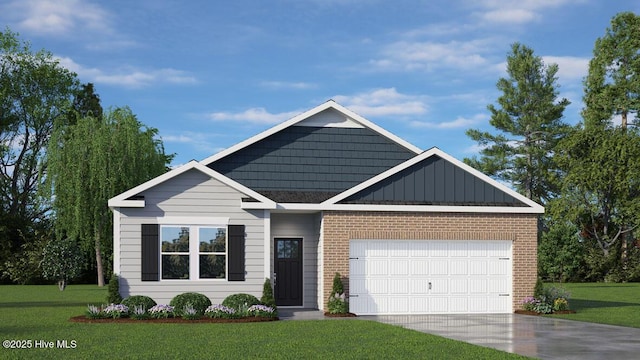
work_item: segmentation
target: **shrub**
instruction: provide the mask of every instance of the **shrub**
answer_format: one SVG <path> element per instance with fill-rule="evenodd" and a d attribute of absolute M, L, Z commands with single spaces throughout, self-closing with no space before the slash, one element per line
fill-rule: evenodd
<path fill-rule="evenodd" d="M 333 279 L 333 284 L 332 291 L 328 300 L 327 306 L 329 313 L 334 314 L 343 314 L 348 313 L 348 301 L 345 296 L 344 289 L 340 274 L 336 272 Z"/>
<path fill-rule="evenodd" d="M 177 316 L 183 316 L 183 311 L 187 305 L 191 305 L 196 311 L 199 315 L 203 315 L 205 310 L 212 304 L 208 297 L 200 293 L 188 292 L 176 296 L 170 301 L 170 305 L 174 307 L 174 310 Z"/>
<path fill-rule="evenodd" d="M 535 284 L 533 292 L 533 297 L 538 298 L 543 295 L 544 289 L 544 285 L 541 278 L 539 276 Z"/>
<path fill-rule="evenodd" d="M 116 274 L 112 274 L 108 284 L 108 290 L 107 303 L 113 303 L 117 304 L 122 302 L 122 298 L 119 292 L 119 282 L 118 275 Z"/>
<path fill-rule="evenodd" d="M 252 295 L 243 293 L 235 294 L 227 296 L 221 304 L 225 306 L 233 309 L 237 312 L 244 312 L 250 307 L 254 305 L 259 305 L 260 301 L 256 297 Z"/>
<path fill-rule="evenodd" d="M 274 309 L 274 310 L 277 308 L 274 296 L 271 282 L 269 278 L 266 278 L 263 287 L 263 294 L 260 300 L 261 303 Z"/>
<path fill-rule="evenodd" d="M 205 311 L 205 315 L 211 318 L 224 318 L 229 319 L 238 317 L 236 310 L 223 305 L 210 305 Z"/>
<path fill-rule="evenodd" d="M 537 300 L 533 297 L 529 296 L 522 300 L 522 302 L 521 302 L 523 310 L 530 311 L 535 311 L 535 306 L 537 302 Z"/>
<path fill-rule="evenodd" d="M 145 310 L 149 309 L 156 305 L 156 302 L 148 296 L 140 295 L 133 295 L 135 296 L 130 296 L 121 301 L 122 304 L 127 306 L 130 310 L 137 306 L 141 306 Z"/>
<path fill-rule="evenodd" d="M 161 304 L 153 306 L 149 309 L 148 310 L 149 315 L 154 318 L 158 319 L 161 318 L 170 318 L 174 316 L 174 307 L 170 305 Z"/>

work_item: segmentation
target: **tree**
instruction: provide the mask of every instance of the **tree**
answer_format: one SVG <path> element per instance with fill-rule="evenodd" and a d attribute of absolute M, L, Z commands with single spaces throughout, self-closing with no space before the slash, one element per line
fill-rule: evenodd
<path fill-rule="evenodd" d="M 602 257 L 601 262 L 610 262 L 609 257 L 625 234 L 631 234 L 640 224 L 640 160 L 640 138 L 636 129 L 608 128 L 600 126 L 592 126 L 576 130 L 572 135 L 561 141 L 558 147 L 558 163 L 567 171 L 563 183 L 562 197 L 558 199 L 562 204 L 559 208 L 564 209 L 555 217 L 567 219 L 578 226 L 586 243 L 593 242 Z"/>
<path fill-rule="evenodd" d="M 0 225 L 0 264 L 4 264 L 6 259 L 13 259 L 15 254 L 20 252 L 25 241 L 30 241 L 36 231 L 45 231 L 44 227 L 49 204 L 37 196 L 37 189 L 46 175 L 47 165 L 45 153 L 54 125 L 62 126 L 77 83 L 76 75 L 60 66 L 50 53 L 44 50 L 32 52 L 27 42 L 21 43 L 17 35 L 8 29 L 4 32 L 0 32 Z"/>
<path fill-rule="evenodd" d="M 564 110 L 570 103 L 566 98 L 557 101 L 556 76 L 559 67 L 555 64 L 545 65 L 540 57 L 534 55 L 533 50 L 516 42 L 512 47 L 512 52 L 507 58 L 507 71 L 509 78 L 500 78 L 496 87 L 504 94 L 497 99 L 499 107 L 489 104 L 488 109 L 491 113 L 490 124 L 498 131 L 497 135 L 470 128 L 466 133 L 469 137 L 480 144 L 483 148 L 480 152 L 481 158 L 464 159 L 466 163 L 492 176 L 510 183 L 522 194 L 538 203 L 544 203 L 558 192 L 558 171 L 552 157 L 553 150 L 557 143 L 568 131 L 569 127 L 561 121 Z"/>
<path fill-rule="evenodd" d="M 91 82 L 86 84 L 82 84 L 80 89 L 76 92 L 71 109 L 69 113 L 69 124 L 75 124 L 80 119 L 87 117 L 93 117 L 99 119 L 103 117 L 103 109 L 101 105 L 99 96 L 95 92 L 94 86 Z"/>
<path fill-rule="evenodd" d="M 548 231 L 543 234 L 538 249 L 538 255 L 539 275 L 553 282 L 561 282 L 574 281 L 582 278 L 582 274 L 584 270 L 584 247 L 579 240 L 579 231 L 577 227 L 571 223 L 566 222 L 552 222 Z"/>
<path fill-rule="evenodd" d="M 44 249 L 41 263 L 43 276 L 48 279 L 52 279 L 57 281 L 60 291 L 63 291 L 69 281 L 80 275 L 84 264 L 84 257 L 81 249 L 77 242 L 70 238 L 64 238 L 59 240 L 51 240 Z"/>
<path fill-rule="evenodd" d="M 637 117 L 640 106 L 640 17 L 630 12 L 624 12 L 615 16 L 611 22 L 611 27 L 607 29 L 604 36 L 596 40 L 593 52 L 593 57 L 589 64 L 589 71 L 584 83 L 585 87 L 583 118 L 586 126 L 599 124 L 610 125 L 614 116 L 619 116 L 621 121 L 621 127 L 626 128 L 630 121 Z"/>
<path fill-rule="evenodd" d="M 49 149 L 50 168 L 47 185 L 54 199 L 53 204 L 56 231 L 60 237 L 78 238 L 86 249 L 93 249 L 99 286 L 104 286 L 104 273 L 111 273 L 112 239 L 112 217 L 106 204 L 108 199 L 165 172 L 172 157 L 165 154 L 162 142 L 157 137 L 158 131 L 141 124 L 129 108 L 117 108 L 106 113 L 103 118 L 85 117 L 72 126 L 55 129 Z M 105 256 L 107 260 L 105 270 Z"/>

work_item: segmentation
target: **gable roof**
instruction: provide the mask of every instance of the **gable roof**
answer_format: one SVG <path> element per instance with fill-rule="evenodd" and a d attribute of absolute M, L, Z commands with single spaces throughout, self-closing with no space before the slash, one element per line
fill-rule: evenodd
<path fill-rule="evenodd" d="M 311 117 L 320 113 L 328 109 L 333 109 L 345 115 L 344 122 L 338 123 L 322 124 L 334 127 L 350 126 L 348 124 L 359 125 L 370 129 L 396 143 L 417 154 L 422 153 L 421 149 L 382 128 L 330 99 L 324 103 L 298 115 L 265 131 L 239 143 L 200 161 L 203 165 L 208 165 L 215 161 L 257 142 L 284 129 L 294 125 L 299 124 Z M 313 126 L 314 122 L 308 122 L 306 126 Z M 316 125 L 321 125 L 319 121 Z"/>
<path fill-rule="evenodd" d="M 235 181 L 193 160 L 188 163 L 172 170 L 135 187 L 116 196 L 108 200 L 108 205 L 110 208 L 121 207 L 126 207 L 141 208 L 145 206 L 145 200 L 135 198 L 140 193 L 176 177 L 192 169 L 199 171 L 247 196 L 252 198 L 252 201 L 242 201 L 243 208 L 251 208 L 256 207 L 262 209 L 274 209 L 276 206 L 275 202 Z"/>
<path fill-rule="evenodd" d="M 319 106 L 231 148 L 202 161 L 202 163 L 222 174 L 278 202 L 319 203 L 403 162 L 420 153 L 419 149 L 332 101 L 329 101 Z"/>
<path fill-rule="evenodd" d="M 544 213 L 544 208 L 540 205 L 464 163 L 454 158 L 437 148 L 433 148 L 413 158 L 325 201 L 321 205 L 330 207 L 353 204 L 358 205 L 368 204 L 393 206 L 397 205 L 430 206 L 437 206 L 441 208 L 474 209 L 494 212 L 499 211 L 509 212 Z M 414 179 L 417 173 L 423 180 L 424 187 L 416 187 Z"/>

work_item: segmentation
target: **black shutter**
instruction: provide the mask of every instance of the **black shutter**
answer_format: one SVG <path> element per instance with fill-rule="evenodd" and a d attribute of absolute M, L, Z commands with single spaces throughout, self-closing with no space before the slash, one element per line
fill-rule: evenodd
<path fill-rule="evenodd" d="M 141 281 L 159 281 L 159 259 L 160 255 L 159 248 L 159 224 L 141 224 L 141 266 L 142 268 Z"/>
<path fill-rule="evenodd" d="M 245 281 L 245 225 L 228 225 L 228 272 L 229 270 L 228 279 L 230 281 Z"/>

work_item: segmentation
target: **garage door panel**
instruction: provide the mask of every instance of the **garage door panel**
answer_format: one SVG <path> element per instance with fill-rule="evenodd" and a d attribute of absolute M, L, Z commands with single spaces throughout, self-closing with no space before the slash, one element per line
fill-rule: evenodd
<path fill-rule="evenodd" d="M 455 241 L 411 240 L 351 240 L 350 245 L 350 309 L 357 314 L 411 314 L 442 313 L 511 313 L 512 295 L 512 245 L 510 241 L 484 241 L 462 240 Z"/>

